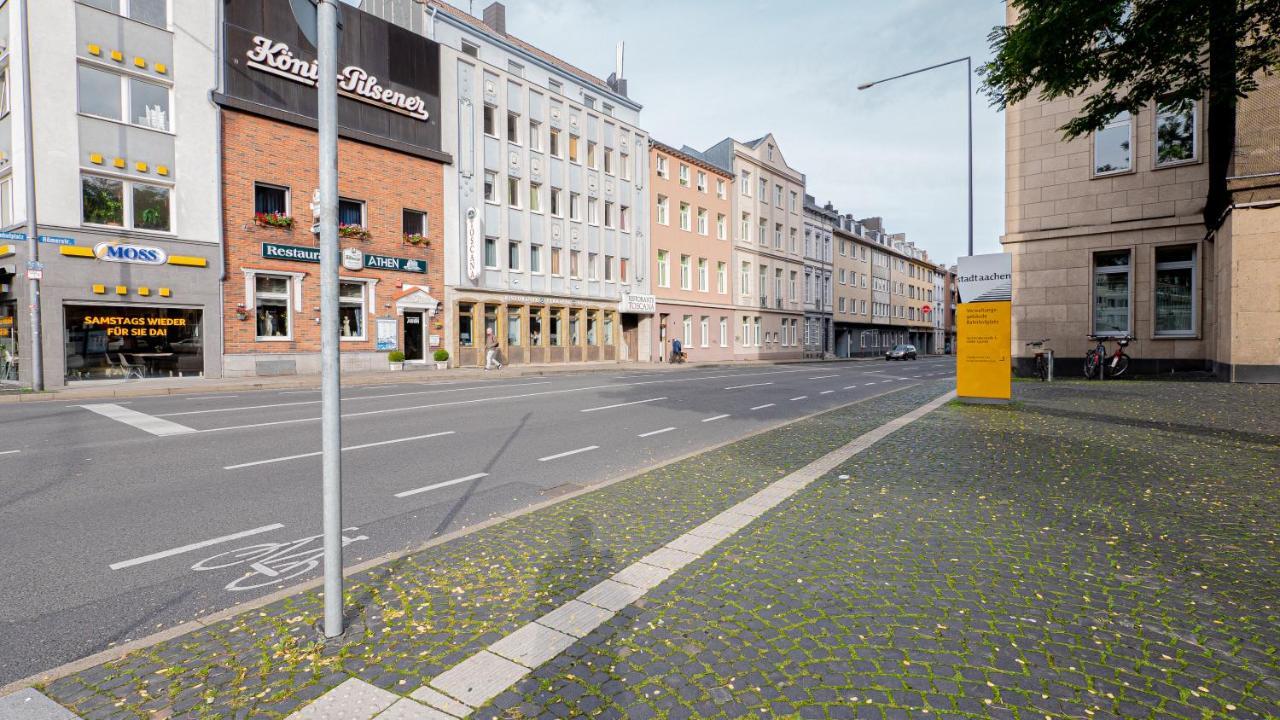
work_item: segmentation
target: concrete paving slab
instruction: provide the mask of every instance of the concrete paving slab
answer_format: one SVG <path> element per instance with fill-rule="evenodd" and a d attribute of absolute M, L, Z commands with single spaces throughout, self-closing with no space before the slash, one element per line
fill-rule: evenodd
<path fill-rule="evenodd" d="M 0 720 L 80 720 L 79 717 L 36 690 L 29 688 L 13 694 L 0 698 Z"/>
<path fill-rule="evenodd" d="M 399 696 L 358 679 L 351 678 L 321 696 L 311 703 L 290 715 L 288 720 L 370 720 L 399 700 Z"/>
<path fill-rule="evenodd" d="M 668 547 L 663 547 L 642 558 L 642 562 L 675 571 L 680 569 L 700 556 L 696 554 Z"/>
<path fill-rule="evenodd" d="M 573 636 L 533 622 L 524 626 L 489 646 L 489 651 L 519 663 L 529 668 L 533 668 L 549 660 L 572 645 L 578 639 Z"/>
<path fill-rule="evenodd" d="M 406 698 L 398 701 L 389 708 L 377 716 L 375 720 L 458 720 L 459 716 L 451 715 Z"/>
<path fill-rule="evenodd" d="M 616 574 L 611 578 L 618 582 L 635 586 L 647 591 L 655 587 L 668 578 L 674 571 L 663 567 L 651 565 L 641 562 L 636 562 Z"/>
<path fill-rule="evenodd" d="M 529 668 L 485 650 L 477 653 L 453 668 L 441 674 L 429 683 L 432 687 L 454 697 L 473 707 L 477 707 L 491 699 L 514 684 L 529 673 Z"/>
<path fill-rule="evenodd" d="M 584 637 L 612 617 L 615 612 L 581 602 L 577 600 L 572 600 L 538 619 L 538 623 L 578 638 Z"/>
<path fill-rule="evenodd" d="M 470 707 L 428 686 L 422 686 L 410 694 L 410 698 L 439 710 L 449 715 L 460 718 L 465 717 L 473 711 Z"/>
<path fill-rule="evenodd" d="M 605 580 L 579 596 L 578 600 L 593 605 L 616 612 L 643 596 L 644 590 L 635 586 L 623 584 L 612 580 Z"/>

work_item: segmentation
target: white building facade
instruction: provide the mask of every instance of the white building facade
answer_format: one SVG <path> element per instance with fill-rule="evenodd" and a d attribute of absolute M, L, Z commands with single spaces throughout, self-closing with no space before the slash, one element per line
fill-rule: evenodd
<path fill-rule="evenodd" d="M 649 261 L 648 134 L 639 128 L 640 105 L 627 97 L 625 81 L 601 79 L 525 43 L 506 31 L 505 8 L 498 2 L 487 7 L 482 20 L 441 1 L 367 0 L 363 9 L 430 37 L 441 45 L 441 91 L 443 146 L 456 160 L 445 169 L 445 287 L 442 292 L 446 315 L 444 344 L 461 366 L 483 364 L 486 337 L 492 333 L 510 364 L 648 360 L 653 307 Z"/>
<path fill-rule="evenodd" d="M 0 106 L 0 268 L 0 380 L 30 384 L 32 376 L 29 270 L 41 276 L 43 375 L 48 387 L 82 380 L 219 375 L 221 359 L 221 222 L 216 199 L 220 195 L 218 113 L 208 94 L 215 85 L 219 3 L 189 0 L 11 0 L 0 3 L 0 73 L 4 78 Z M 34 179 L 38 258 L 27 251 L 27 188 Z M 33 179 L 26 174 L 25 115 L 31 116 L 34 165 Z M 22 57 L 21 18 L 25 4 L 31 58 Z M 30 60 L 31 108 L 23 107 L 23 70 Z"/>

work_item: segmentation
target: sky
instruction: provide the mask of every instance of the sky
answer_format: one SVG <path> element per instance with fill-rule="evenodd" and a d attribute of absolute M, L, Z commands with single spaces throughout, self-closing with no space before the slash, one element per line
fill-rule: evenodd
<path fill-rule="evenodd" d="M 986 36 L 1005 16 L 1001 0 L 815 0 L 787 3 L 757 0 L 507 0 L 507 31 L 602 78 L 614 70 L 617 41 L 626 41 L 625 73 L 631 98 L 643 105 L 639 125 L 662 143 L 704 149 L 729 136 L 746 141 L 773 131 L 786 162 L 807 175 L 807 193 L 857 217 L 883 216 L 888 232 L 904 232 L 935 261 L 951 263 L 967 252 L 967 172 L 965 68 L 961 63 L 858 92 L 859 84 L 971 54 L 975 69 L 991 55 Z M 990 107 L 974 76 L 974 253 L 999 252 L 1004 223 L 1004 115 Z M 474 0 L 474 13 L 479 16 L 490 0 Z M 450 0 L 465 10 L 469 0 Z"/>

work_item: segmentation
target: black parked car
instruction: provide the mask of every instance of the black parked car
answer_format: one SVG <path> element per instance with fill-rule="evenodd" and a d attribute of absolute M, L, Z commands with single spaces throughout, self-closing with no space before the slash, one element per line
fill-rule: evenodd
<path fill-rule="evenodd" d="M 917 360 L 917 352 L 915 346 L 908 344 L 900 344 L 895 346 L 890 350 L 886 352 L 885 357 L 886 361 L 895 360 Z"/>

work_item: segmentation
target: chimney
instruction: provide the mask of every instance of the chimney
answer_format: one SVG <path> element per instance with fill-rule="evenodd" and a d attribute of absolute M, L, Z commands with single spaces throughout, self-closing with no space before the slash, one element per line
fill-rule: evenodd
<path fill-rule="evenodd" d="M 493 2 L 483 10 L 483 23 L 501 35 L 506 35 L 505 14 L 505 6 L 500 2 Z"/>

